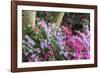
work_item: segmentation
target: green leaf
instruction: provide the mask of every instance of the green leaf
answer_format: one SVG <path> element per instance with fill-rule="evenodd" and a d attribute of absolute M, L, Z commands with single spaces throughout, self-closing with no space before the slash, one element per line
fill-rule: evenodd
<path fill-rule="evenodd" d="M 56 42 L 55 37 L 51 37 L 51 45 L 53 48 L 54 49 L 59 49 L 59 48 Z"/>

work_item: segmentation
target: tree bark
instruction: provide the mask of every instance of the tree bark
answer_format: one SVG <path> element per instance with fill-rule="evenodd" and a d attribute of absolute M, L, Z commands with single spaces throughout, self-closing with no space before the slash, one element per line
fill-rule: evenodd
<path fill-rule="evenodd" d="M 55 13 L 54 16 L 54 21 L 58 27 L 59 26 L 60 26 L 62 20 L 64 15 L 64 12 L 59 12 L 61 13 Z"/>
<path fill-rule="evenodd" d="M 24 11 L 23 14 L 23 24 L 26 25 L 32 25 L 33 29 L 35 26 L 35 21 L 36 15 L 36 11 Z"/>

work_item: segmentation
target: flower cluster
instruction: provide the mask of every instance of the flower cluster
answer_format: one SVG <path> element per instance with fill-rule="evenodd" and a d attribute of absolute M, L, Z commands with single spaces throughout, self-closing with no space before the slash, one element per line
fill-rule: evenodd
<path fill-rule="evenodd" d="M 26 62 L 30 62 L 45 61 L 68 60 L 75 60 L 86 59 L 90 59 L 90 35 L 88 27 L 85 31 L 82 32 L 78 30 L 73 32 L 74 31 L 70 28 L 72 28 L 71 26 L 67 26 L 61 25 L 62 26 L 57 26 L 56 23 L 52 22 L 53 23 L 48 23 L 44 20 L 43 19 L 39 20 L 34 28 L 32 28 L 31 24 L 29 28 L 29 25 L 25 26 L 24 32 L 25 30 L 25 32 L 23 36 L 22 48 L 23 50 L 23 61 Z M 76 34 L 73 33 L 75 32 Z"/>

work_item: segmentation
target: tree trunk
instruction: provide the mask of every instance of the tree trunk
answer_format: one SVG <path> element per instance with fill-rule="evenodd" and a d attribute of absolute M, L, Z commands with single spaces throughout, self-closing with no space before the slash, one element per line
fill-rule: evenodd
<path fill-rule="evenodd" d="M 64 12 L 59 12 L 61 13 L 55 13 L 54 16 L 54 21 L 58 27 L 59 26 L 60 26 L 62 20 L 64 15 Z"/>
<path fill-rule="evenodd" d="M 35 21 L 36 15 L 36 11 L 24 11 L 23 14 L 23 24 L 26 25 L 30 25 L 31 24 L 34 29 L 35 25 Z"/>

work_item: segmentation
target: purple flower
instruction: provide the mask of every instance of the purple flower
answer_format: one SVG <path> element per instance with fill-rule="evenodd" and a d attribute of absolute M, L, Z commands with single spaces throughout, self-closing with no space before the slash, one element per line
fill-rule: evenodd
<path fill-rule="evenodd" d="M 48 46 L 48 40 L 45 40 L 41 41 L 40 45 L 42 49 L 45 48 L 49 47 Z"/>
<path fill-rule="evenodd" d="M 33 48 L 33 47 L 35 44 L 35 42 L 31 39 L 29 35 L 25 35 L 26 43 L 26 44 L 29 48 Z"/>

